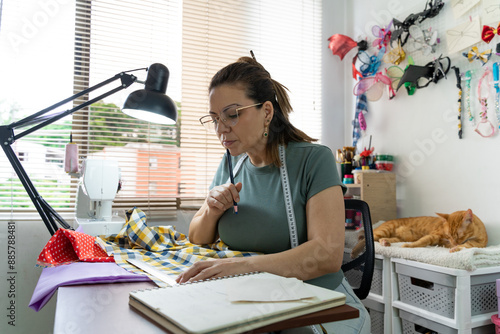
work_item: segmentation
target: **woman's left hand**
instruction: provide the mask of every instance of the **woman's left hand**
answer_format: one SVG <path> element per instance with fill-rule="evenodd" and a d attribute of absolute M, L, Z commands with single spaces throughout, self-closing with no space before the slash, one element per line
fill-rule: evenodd
<path fill-rule="evenodd" d="M 196 262 L 192 266 L 177 277 L 176 280 L 179 283 L 189 282 L 234 275 L 247 273 L 251 271 L 248 262 L 249 258 L 239 257 L 234 258 L 230 258 L 210 260 L 204 260 Z"/>

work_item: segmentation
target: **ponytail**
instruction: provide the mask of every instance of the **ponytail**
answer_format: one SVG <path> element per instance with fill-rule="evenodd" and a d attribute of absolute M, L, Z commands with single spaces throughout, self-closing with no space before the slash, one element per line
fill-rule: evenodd
<path fill-rule="evenodd" d="M 234 63 L 228 65 L 217 72 L 212 79 L 209 87 L 209 91 L 223 84 L 240 84 L 245 87 L 246 95 L 257 103 L 269 101 L 273 104 L 274 110 L 274 115 L 269 126 L 269 133 L 267 141 L 266 151 L 273 161 L 278 168 L 281 164 L 279 157 L 279 145 L 285 145 L 289 142 L 312 142 L 317 140 L 310 137 L 303 132 L 292 125 L 289 120 L 289 114 L 293 111 L 288 93 L 288 89 L 277 81 L 271 78 L 270 74 L 255 58 L 252 51 L 252 57 L 241 57 Z"/>

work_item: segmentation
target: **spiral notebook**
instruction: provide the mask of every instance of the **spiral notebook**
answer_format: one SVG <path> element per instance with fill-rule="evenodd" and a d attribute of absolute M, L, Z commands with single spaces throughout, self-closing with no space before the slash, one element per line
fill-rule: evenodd
<path fill-rule="evenodd" d="M 228 334 L 245 332 L 277 322 L 303 315 L 327 309 L 345 304 L 345 295 L 339 292 L 315 286 L 293 278 L 287 278 L 267 273 L 260 272 L 248 274 L 173 286 L 169 287 L 134 291 L 129 294 L 129 304 L 144 315 L 173 333 L 213 334 L 220 333 Z"/>

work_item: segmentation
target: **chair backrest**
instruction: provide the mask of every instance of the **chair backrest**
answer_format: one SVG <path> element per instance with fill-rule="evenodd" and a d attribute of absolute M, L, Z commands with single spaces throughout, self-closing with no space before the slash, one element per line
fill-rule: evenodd
<path fill-rule="evenodd" d="M 341 267 L 347 280 L 360 300 L 365 299 L 370 291 L 374 268 L 375 256 L 375 249 L 374 245 L 372 224 L 369 207 L 367 203 L 361 200 L 353 199 L 345 199 L 345 209 L 350 209 L 360 211 L 362 216 L 362 223 L 364 232 L 365 246 L 364 252 L 360 253 L 361 254 L 352 260 L 350 249 L 345 250 L 343 263 Z"/>

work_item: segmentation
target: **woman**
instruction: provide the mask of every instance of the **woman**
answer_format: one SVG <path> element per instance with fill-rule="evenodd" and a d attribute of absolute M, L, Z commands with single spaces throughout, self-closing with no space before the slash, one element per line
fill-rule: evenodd
<path fill-rule="evenodd" d="M 289 121 L 289 115 L 292 110 L 286 88 L 271 78 L 269 73 L 253 58 L 242 57 L 238 61 L 223 68 L 213 77 L 209 87 L 210 113 L 199 120 L 206 126 L 214 129 L 221 143 L 230 153 L 233 166 L 237 165 L 233 183 L 229 182 L 229 171 L 226 157 L 220 164 L 205 202 L 189 224 L 189 238 L 192 243 L 203 244 L 213 243 L 220 237 L 230 248 L 236 250 L 262 252 L 261 256 L 232 258 L 197 262 L 177 278 L 178 283 L 259 271 L 290 277 L 295 277 L 313 284 L 345 293 L 349 304 L 360 310 L 360 318 L 322 325 L 331 333 L 370 333 L 370 326 L 367 312 L 344 278 L 341 269 L 344 245 L 344 213 L 343 188 L 338 175 L 333 154 L 327 147 L 310 143 L 315 140 L 293 126 Z M 238 206 L 238 215 L 231 209 L 236 202 Z M 290 232 L 289 218 L 293 227 Z"/>

